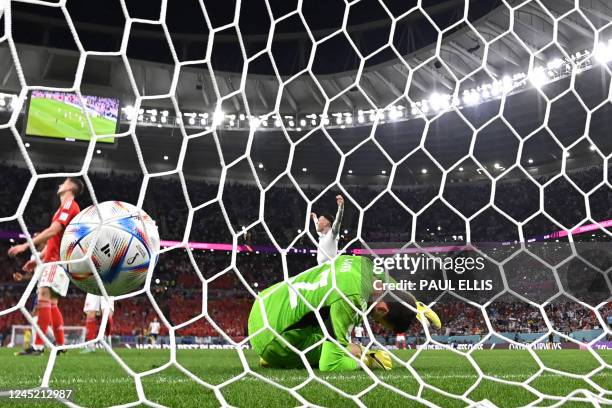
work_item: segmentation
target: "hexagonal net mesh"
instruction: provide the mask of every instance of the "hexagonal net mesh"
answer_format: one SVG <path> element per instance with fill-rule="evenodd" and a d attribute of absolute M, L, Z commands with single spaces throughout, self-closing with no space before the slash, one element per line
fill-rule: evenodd
<path fill-rule="evenodd" d="M 176 121 L 182 135 L 177 169 L 156 173 L 149 172 L 135 134 L 139 115 L 131 115 L 129 129 L 115 137 L 132 139 L 144 177 L 137 205 L 141 208 L 151 179 L 178 174 L 189 212 L 182 241 L 161 250 L 160 254 L 184 247 L 203 287 L 205 304 L 209 285 L 223 273 L 235 272 L 254 298 L 261 295 L 245 280 L 237 266 L 238 243 L 253 227 L 261 226 L 282 259 L 284 281 L 296 291 L 296 302 L 306 300 L 288 277 L 295 273 L 287 267 L 292 248 L 302 239 L 318 245 L 308 227 L 310 213 L 320 198 L 336 189 L 355 207 L 356 234 L 343 242 L 346 252 L 360 245 L 371 250 L 368 217 L 384 199 L 389 199 L 411 220 L 401 247 L 423 249 L 432 243 L 435 232 L 446 228 L 445 220 L 431 218 L 439 206 L 466 228 L 452 240 L 463 245 L 493 241 L 498 244 L 471 248 L 499 272 L 500 291 L 477 299 L 447 288 L 426 300 L 434 310 L 445 298 L 481 313 L 486 332 L 467 352 L 439 339 L 427 326 L 421 327 L 425 341 L 407 361 L 393 355 L 394 364 L 417 382 L 417 392 L 408 393 L 356 360 L 372 382 L 354 395 L 338 387 L 306 364 L 307 379 L 292 388 L 249 368 L 244 353 L 250 337 L 237 341 L 215 324 L 205 306 L 193 319 L 174 326 L 164 315 L 152 292 L 151 270 L 143 290 L 118 299 L 145 294 L 169 332 L 170 362 L 146 372 L 134 372 L 105 341 L 101 331 L 96 339 L 135 381 L 138 401 L 124 406 L 155 405 L 145 394 L 141 379 L 174 366 L 216 396 L 222 406 L 229 405 L 221 390 L 248 375 L 288 393 L 304 406 L 313 404 L 298 391 L 313 381 L 362 407 L 364 395 L 378 387 L 414 403 L 436 406 L 433 394 L 473 407 L 483 399 L 471 393 L 486 381 L 523 388 L 534 396 L 529 405 L 559 406 L 572 400 L 598 405 L 611 404 L 610 391 L 594 378 L 612 367 L 594 347 L 611 334 L 605 317 L 610 311 L 610 263 L 598 263 L 582 253 L 578 245 L 578 233 L 596 231 L 604 243 L 611 236 L 607 219 L 600 217 L 601 193 L 609 190 L 609 147 L 600 132 L 609 100 L 609 80 L 606 84 L 600 101 L 581 95 L 581 77 L 595 68 L 608 77 L 610 54 L 606 36 L 609 27 L 601 16 L 608 9 L 604 2 L 539 1 L 502 1 L 494 17 L 471 18 L 470 1 L 456 2 L 456 14 L 449 23 L 435 18 L 436 5 L 421 0 L 400 10 L 383 0 L 346 2 L 338 29 L 314 32 L 303 12 L 303 3 L 285 13 L 276 13 L 268 0 L 261 3 L 270 19 L 266 45 L 256 53 L 248 54 L 240 25 L 242 2 L 238 1 L 232 21 L 215 27 L 209 18 L 207 1 L 199 1 L 209 35 L 204 59 L 179 59 L 165 18 L 169 1 L 162 0 L 159 19 L 149 20 L 131 17 L 125 0 L 120 0 L 126 22 L 120 52 L 92 52 L 84 48 L 65 2 L 18 1 L 61 10 L 80 55 L 72 88 L 32 87 L 26 80 L 12 33 L 12 1 L 1 0 L 0 13 L 5 23 L 0 41 L 9 47 L 21 88 L 10 121 L 0 127 L 11 130 L 32 175 L 16 214 L 0 222 L 17 220 L 26 232 L 23 214 L 38 179 L 82 175 L 96 205 L 95 190 L 88 173 L 100 135 L 92 137 L 82 170 L 75 173 L 38 173 L 15 125 L 29 92 L 38 89 L 75 92 L 85 105 L 80 88 L 87 59 L 98 56 L 121 57 L 135 96 L 135 113 L 154 100 L 170 100 L 178 118 L 182 118 L 177 89 L 181 67 L 203 64 L 208 71 L 217 113 L 207 127 L 193 134 L 182 119 Z M 492 338 L 500 338 L 499 318 L 502 300 L 510 297 L 541 316 L 540 334 L 527 343 L 517 338 L 503 338 L 504 343 L 527 352 L 537 364 L 534 374 L 523 380 L 489 374 L 474 357 L 479 347 L 495 348 Z M 244 372 L 217 386 L 203 381 L 177 362 L 177 332 L 198 319 L 207 319 L 236 350 L 244 365 Z M 169 93 L 143 96 L 127 55 L 130 34 L 135 23 L 161 27 L 175 67 Z M 196 212 L 218 204 L 232 239 L 231 265 L 209 279 L 200 272 L 188 243 Z M 222 170 L 216 197 L 200 205 L 191 205 L 183 169 L 189 142 L 205 136 L 212 137 L 219 152 Z M 433 384 L 412 366 L 416 359 L 434 345 L 466 359 L 477 374 L 468 389 L 456 394 Z M 265 220 L 266 199 L 280 179 L 290 184 L 305 202 L 304 226 L 287 246 L 280 245 Z M 240 230 L 232 224 L 222 199 L 228 173 L 241 163 L 248 163 L 262 204 L 257 220 Z M 297 177 L 293 161 L 302 146 L 317 137 L 340 156 L 328 185 L 311 197 Z M 287 166 L 267 185 L 260 180 L 251 150 L 260 129 L 273 122 L 289 147 Z M 543 251 L 530 245 L 546 232 L 545 240 L 564 239 L 571 256 L 593 273 L 604 296 L 592 298 L 568 287 L 567 262 L 550 259 L 551 249 Z M 281 76 L 273 46 L 280 26 L 288 21 L 300 21 L 306 33 L 304 67 L 290 76 Z M 578 374 L 548 366 L 536 349 L 549 335 L 582 348 L 596 363 L 590 372 Z M 278 86 L 273 105 L 266 114 L 252 113 L 246 91 L 248 67 L 261 57 L 268 57 Z M 227 89 L 210 64 L 216 37 L 229 28 L 234 30 L 244 63 L 240 82 Z M 315 72 L 317 52 L 340 38 L 359 63 L 349 82 L 334 81 Z M 223 107 L 238 99 L 249 128 L 245 152 L 237 158 L 224 158 L 219 133 L 224 124 Z M 387 23 L 382 42 L 371 50 L 356 41 L 351 15 L 360 7 L 375 8 Z M 554 323 L 560 312 L 554 308 L 560 298 L 585 310 L 600 330 L 591 338 L 577 338 Z M 306 78 L 321 107 L 317 113 L 299 118 L 282 111 L 283 100 L 294 100 L 289 90 L 293 82 Z M 359 176 L 348 166 L 356 160 L 372 160 L 373 155 L 356 159 L 366 146 L 377 153 L 372 166 L 384 176 L 368 201 L 359 199 Z M 393 122 L 419 124 L 415 143 L 399 153 L 383 143 L 376 133 Z M 435 35 L 435 44 L 407 56 L 400 44 L 409 36 L 402 30 L 417 14 Z M 569 158 L 585 148 L 602 170 L 595 183 L 583 183 L 574 175 Z M 563 395 L 549 395 L 532 384 L 547 373 L 582 381 L 589 387 L 576 388 Z M 556 289 L 546 296 L 527 288 L 536 278 L 520 275 L 528 284 L 517 283 L 514 271 L 529 267 L 546 270 Z M 490 186 L 483 190 L 461 190 L 460 197 L 447 188 L 469 168 Z M 553 156 L 559 167 L 545 178 L 532 169 L 533 156 L 543 152 Z M 35 275 L 16 306 L 0 311 L 1 316 L 19 311 L 32 323 L 26 303 L 39 277 Z M 40 387 L 48 387 L 53 374 L 58 348 L 44 338 L 51 352 Z M 368 317 L 371 308 L 359 310 L 341 293 L 361 317 L 372 340 L 366 347 L 384 347 L 373 333 Z M 417 174 L 439 177 L 434 187 L 405 190 Z M 347 148 L 333 132 L 367 130 L 365 136 Z M 560 202 L 571 197 L 583 207 L 568 220 Z M 580 115 L 582 130 L 568 137 L 563 120 Z M 535 197 L 533 210 L 506 205 L 521 195 Z M 384 52 L 394 65 L 376 65 Z M 306 362 L 306 351 L 285 343 Z M 318 306 L 307 304 L 321 323 L 322 319 Z M 324 339 L 339 344 L 323 326 Z M 356 108 L 352 113 L 338 110 L 339 104 Z M 509 226 L 515 233 L 505 236 L 501 226 Z M 571 33 L 588 39 L 578 45 Z M 528 118 L 534 109 L 540 112 L 540 119 Z M 95 134 L 90 116 L 86 118 L 91 135 Z M 541 225 L 553 226 L 556 232 L 541 229 Z M 506 137 L 501 145 L 492 135 Z M 266 329 L 275 330 L 264 317 Z M 384 70 L 395 72 L 392 80 Z M 521 184 L 506 184 L 519 178 Z M 329 291 L 337 287 L 334 278 Z"/>

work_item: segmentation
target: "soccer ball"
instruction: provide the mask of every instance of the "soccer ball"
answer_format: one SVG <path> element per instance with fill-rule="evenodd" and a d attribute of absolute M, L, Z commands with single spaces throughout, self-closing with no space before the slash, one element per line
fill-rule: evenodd
<path fill-rule="evenodd" d="M 79 213 L 66 228 L 62 239 L 60 253 L 62 261 L 84 259 L 74 263 L 63 264 L 65 269 L 74 284 L 86 292 L 98 295 L 102 294 L 89 262 L 85 256 L 90 246 L 95 243 L 91 256 L 91 260 L 97 271 L 109 296 L 118 296 L 140 289 L 146 278 L 148 270 L 154 267 L 160 247 L 160 240 L 156 224 L 144 211 L 128 203 L 117 201 L 109 201 L 98 204 L 98 211 L 95 206 L 90 206 Z"/>

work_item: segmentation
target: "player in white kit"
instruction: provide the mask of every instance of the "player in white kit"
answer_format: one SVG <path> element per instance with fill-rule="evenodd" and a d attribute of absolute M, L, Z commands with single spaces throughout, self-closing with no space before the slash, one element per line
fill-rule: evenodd
<path fill-rule="evenodd" d="M 335 218 L 329 214 L 324 214 L 319 217 L 313 212 L 311 215 L 313 221 L 317 232 L 319 236 L 319 240 L 317 252 L 317 262 L 320 264 L 333 259 L 338 253 L 338 247 L 339 235 L 344 208 L 344 200 L 342 195 L 335 196 L 338 207 L 337 213 Z"/>
<path fill-rule="evenodd" d="M 96 295 L 88 293 L 85 300 L 83 311 L 86 315 L 86 342 L 95 339 L 97 334 L 97 316 L 101 316 L 105 311 L 107 309 L 109 309 L 109 315 L 105 331 L 105 335 L 107 336 L 107 343 L 112 346 L 111 336 L 113 320 L 114 306 L 114 301 L 112 297 L 109 297 L 109 302 L 102 296 Z M 95 351 L 95 346 L 91 344 L 81 351 L 81 353 L 89 353 Z"/>
<path fill-rule="evenodd" d="M 159 335 L 161 326 L 156 316 L 154 319 L 150 324 L 149 327 L 149 334 L 152 339 L 153 344 L 157 344 L 157 340 Z"/>

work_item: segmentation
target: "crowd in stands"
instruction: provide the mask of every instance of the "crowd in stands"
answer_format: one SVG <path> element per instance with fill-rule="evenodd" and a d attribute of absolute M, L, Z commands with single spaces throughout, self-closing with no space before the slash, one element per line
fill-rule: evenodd
<path fill-rule="evenodd" d="M 193 258 L 201 276 L 195 271 L 186 250 L 178 249 L 161 255 L 153 279 L 152 293 L 164 316 L 173 324 L 179 324 L 200 315 L 204 309 L 213 321 L 230 337 L 240 340 L 246 333 L 246 322 L 253 294 L 284 278 L 281 257 L 278 253 L 241 252 L 232 267 L 230 252 L 193 251 Z M 261 191 L 254 185 L 226 184 L 221 203 L 214 203 L 195 212 L 189 238 L 193 241 L 223 243 L 233 242 L 228 223 L 238 235 L 238 244 L 288 247 L 294 240 L 297 248 L 315 249 L 315 245 L 306 232 L 315 237 L 313 224 L 307 217 L 307 204 L 294 188 L 276 187 L 265 193 L 264 221 L 273 236 L 272 240 L 261 223 L 245 232 L 244 228 L 258 220 Z M 412 237 L 412 222 L 417 222 L 415 242 L 465 242 L 467 238 L 466 221 L 439 200 L 415 218 L 398 203 L 397 198 L 413 211 L 419 211 L 441 191 L 435 185 L 394 190 L 395 197 L 387 193 L 363 214 L 361 239 L 367 243 L 393 242 L 408 243 Z M 150 180 L 142 206 L 157 221 L 162 239 L 179 241 L 184 237 L 188 211 L 183 188 L 176 177 Z M 496 331 L 535 332 L 547 330 L 538 310 L 524 301 L 501 301 L 492 303 L 487 310 L 492 326 Z M 584 198 L 569 182 L 561 180 L 547 186 L 544 205 L 549 215 L 565 227 L 573 227 L 584 215 Z M 497 187 L 494 203 L 518 221 L 523 221 L 539 208 L 539 195 L 533 181 L 502 181 Z M 482 334 L 488 332 L 481 311 L 462 302 L 450 301 L 437 305 L 445 326 L 441 334 Z M 60 179 L 39 179 L 24 213 L 24 219 L 31 232 L 45 228 L 58 204 L 54 194 Z M 91 173 L 90 177 L 99 201 L 116 200 L 137 203 L 141 178 L 133 175 Z M 137 334 L 156 314 L 148 298 L 143 296 L 120 301 L 116 307 L 115 333 L 125 335 Z M 487 210 L 470 223 L 472 242 L 507 241 L 518 239 L 518 227 L 493 210 Z M 443 197 L 467 218 L 490 200 L 491 186 L 486 183 L 456 184 L 443 189 Z M 598 327 L 593 313 L 579 304 L 565 300 L 551 303 L 547 311 L 551 322 L 563 332 Z M 9 217 L 15 212 L 30 177 L 26 169 L 0 165 L 0 217 Z M 5 253 L 12 242 L 4 240 L 0 242 L 0 310 L 15 305 L 26 284 L 13 282 L 12 275 L 26 259 L 27 254 L 17 260 L 8 258 Z M 360 217 L 358 206 L 368 205 L 379 194 L 374 190 L 361 187 L 350 189 L 341 230 L 340 247 L 354 240 Z M 508 271 L 510 289 L 529 298 L 533 291 L 549 291 L 557 288 L 550 270 L 523 270 L 514 282 Z M 612 219 L 612 189 L 605 187 L 588 196 L 592 219 L 596 221 Z M 219 186 L 202 180 L 188 180 L 186 191 L 193 207 L 216 198 Z M 82 307 L 84 295 L 72 286 L 68 298 L 62 301 L 66 325 L 83 325 Z M 560 229 L 548 217 L 538 216 L 523 226 L 524 238 L 537 237 Z M 571 173 L 570 179 L 586 192 L 602 179 L 601 168 Z M 287 255 L 288 271 L 292 275 L 316 264 L 315 258 L 308 252 Z M 217 337 L 219 332 L 204 318 L 181 329 L 178 334 Z M 335 213 L 335 189 L 313 204 L 313 211 Z M 20 312 L 0 317 L 0 333 L 6 333 L 12 325 L 26 323 Z M 0 231 L 20 231 L 19 223 L 13 221 L 0 223 Z M 202 305 L 203 277 L 207 281 L 208 305 Z M 306 197 L 314 197 L 319 191 L 313 186 L 303 189 Z M 82 209 L 92 202 L 86 194 L 78 200 Z M 605 320 L 610 313 L 610 307 L 601 308 Z M 593 241 L 591 233 L 576 238 L 587 237 Z M 227 221 L 221 207 L 227 211 Z M 601 295 L 594 302 L 602 302 Z M 545 184 L 546 178 L 537 181 Z"/>

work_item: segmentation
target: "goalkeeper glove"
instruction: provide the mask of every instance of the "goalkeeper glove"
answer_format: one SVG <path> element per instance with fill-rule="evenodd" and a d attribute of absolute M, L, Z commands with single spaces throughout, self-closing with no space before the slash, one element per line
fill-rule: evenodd
<path fill-rule="evenodd" d="M 417 312 L 421 312 L 424 314 L 417 313 L 417 319 L 424 325 L 428 325 L 428 328 L 430 323 L 437 329 L 441 329 L 441 321 L 437 314 L 427 306 L 421 302 L 418 301 L 416 302 Z M 426 317 L 423 322 L 422 316 Z"/>
<path fill-rule="evenodd" d="M 364 363 L 367 367 L 371 369 L 380 368 L 386 370 L 391 370 L 393 365 L 390 353 L 385 350 L 370 350 L 366 351 L 362 346 L 362 355 Z"/>

